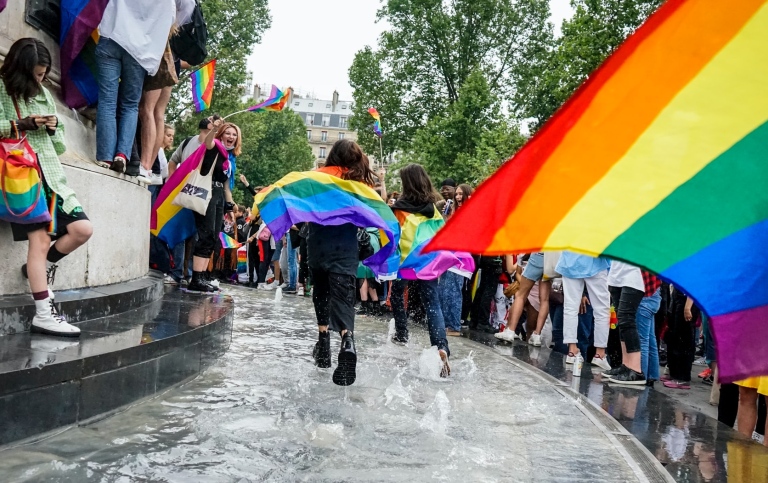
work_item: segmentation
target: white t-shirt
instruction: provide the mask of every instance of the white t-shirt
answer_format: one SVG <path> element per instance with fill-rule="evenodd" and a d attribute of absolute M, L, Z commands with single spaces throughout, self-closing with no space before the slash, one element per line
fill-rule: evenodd
<path fill-rule="evenodd" d="M 645 287 L 641 271 L 641 269 L 633 265 L 618 261 L 612 261 L 608 277 L 608 285 L 615 287 L 630 287 L 641 291 L 645 291 Z"/>
<path fill-rule="evenodd" d="M 163 149 L 161 148 L 158 153 L 158 157 L 162 179 L 165 180 L 169 177 L 168 162 L 165 154 Z"/>

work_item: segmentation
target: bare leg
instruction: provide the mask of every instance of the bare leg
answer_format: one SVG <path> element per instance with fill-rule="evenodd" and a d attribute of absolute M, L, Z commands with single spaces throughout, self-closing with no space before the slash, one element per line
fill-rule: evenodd
<path fill-rule="evenodd" d="M 521 277 L 520 286 L 518 291 L 515 295 L 512 307 L 509 313 L 507 326 L 512 328 L 513 331 L 516 328 L 524 309 L 527 298 L 535 282 L 524 277 Z"/>
<path fill-rule="evenodd" d="M 359 292 L 360 292 L 361 301 L 364 302 L 368 301 L 368 286 L 367 279 L 363 279 Z"/>
<path fill-rule="evenodd" d="M 549 313 L 549 297 L 551 289 L 551 281 L 541 281 L 539 285 L 539 294 L 540 306 L 535 333 L 540 335 L 546 322 L 547 317 Z"/>
<path fill-rule="evenodd" d="M 737 416 L 737 420 L 738 432 L 751 439 L 757 422 L 757 389 L 739 386 L 739 400 Z"/>
<path fill-rule="evenodd" d="M 207 271 L 209 263 L 209 259 L 204 257 L 194 256 L 193 259 L 193 271 L 198 272 L 203 272 Z"/>
<path fill-rule="evenodd" d="M 139 116 L 141 123 L 141 165 L 144 169 L 151 170 L 153 161 L 158 153 L 154 148 L 157 142 L 156 119 L 155 121 L 154 112 L 162 90 L 157 88 L 157 90 L 145 91 L 142 96 L 139 107 Z"/>
<path fill-rule="evenodd" d="M 56 250 L 63 254 L 69 254 L 79 247 L 83 245 L 89 240 L 93 233 L 93 226 L 89 220 L 79 220 L 68 225 L 66 234 L 58 239 L 55 243 Z"/>
<path fill-rule="evenodd" d="M 157 154 L 162 147 L 164 139 L 165 127 L 165 112 L 171 96 L 172 87 L 167 87 L 160 89 L 160 94 L 154 109 L 154 116 L 156 129 L 155 132 L 155 142 L 154 153 Z"/>
<path fill-rule="evenodd" d="M 30 288 L 32 293 L 48 291 L 46 259 L 51 242 L 51 240 L 45 228 L 28 233 L 28 237 L 29 243 L 27 261 L 27 271 Z"/>

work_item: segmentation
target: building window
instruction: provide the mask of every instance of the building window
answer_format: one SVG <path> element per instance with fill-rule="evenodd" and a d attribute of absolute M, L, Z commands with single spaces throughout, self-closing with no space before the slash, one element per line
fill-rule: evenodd
<path fill-rule="evenodd" d="M 309 107 L 313 107 L 313 103 L 309 103 L 308 106 Z"/>
<path fill-rule="evenodd" d="M 329 126 L 330 122 L 330 115 L 323 115 L 322 122 L 322 126 Z"/>
<path fill-rule="evenodd" d="M 306 131 L 307 135 L 307 139 L 310 140 L 311 140 L 312 136 L 312 131 L 310 130 L 308 130 Z"/>
<path fill-rule="evenodd" d="M 299 100 L 298 102 L 297 100 L 294 104 L 294 106 L 299 106 L 300 104 Z"/>
<path fill-rule="evenodd" d="M 345 138 L 345 133 L 343 132 L 339 132 L 338 135 L 338 139 L 341 140 Z"/>
<path fill-rule="evenodd" d="M 340 128 L 345 129 L 348 127 L 347 124 L 348 117 L 341 117 L 340 120 Z"/>
<path fill-rule="evenodd" d="M 329 103 L 330 104 L 326 104 L 326 107 L 327 109 L 332 107 L 333 106 Z"/>
<path fill-rule="evenodd" d="M 34 27 L 43 31 L 58 41 L 60 34 L 61 12 L 60 0 L 26 0 L 25 18 L 26 22 Z"/>
<path fill-rule="evenodd" d="M 307 113 L 306 116 L 306 121 L 308 125 L 313 125 L 314 117 L 315 116 L 311 113 Z"/>
<path fill-rule="evenodd" d="M 321 131 L 321 141 L 326 142 L 327 140 L 327 131 Z"/>
<path fill-rule="evenodd" d="M 342 109 L 347 109 L 347 105 L 345 104 L 343 104 L 342 107 Z"/>
<path fill-rule="evenodd" d="M 319 150 L 319 158 L 323 159 L 326 158 L 326 147 L 320 147 Z"/>

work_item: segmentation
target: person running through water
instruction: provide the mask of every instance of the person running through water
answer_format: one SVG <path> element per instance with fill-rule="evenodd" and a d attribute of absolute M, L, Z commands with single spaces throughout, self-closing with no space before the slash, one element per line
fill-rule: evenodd
<path fill-rule="evenodd" d="M 333 374 L 333 382 L 341 387 L 355 383 L 357 358 L 354 337 L 354 327 L 356 291 L 356 276 L 358 264 L 358 227 L 350 223 L 333 226 L 310 223 L 307 241 L 308 264 L 314 286 L 313 301 L 318 322 L 319 338 L 313 352 L 314 363 L 321 368 L 331 368 L 330 331 L 338 332 L 342 338 L 337 367 Z M 372 186 L 374 181 L 366 156 L 355 142 L 348 140 L 339 140 L 333 145 L 326 161 L 326 165 L 317 171 L 347 180 L 356 181 Z"/>

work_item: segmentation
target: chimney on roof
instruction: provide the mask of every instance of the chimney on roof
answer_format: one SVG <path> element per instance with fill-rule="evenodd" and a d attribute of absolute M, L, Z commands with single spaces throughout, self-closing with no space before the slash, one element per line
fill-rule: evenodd
<path fill-rule="evenodd" d="M 253 99 L 255 100 L 259 100 L 261 92 L 260 86 L 258 84 L 254 84 L 253 89 Z"/>
<path fill-rule="evenodd" d="M 338 104 L 339 99 L 339 95 L 337 91 L 336 90 L 333 92 L 332 103 L 332 111 L 335 112 Z"/>

